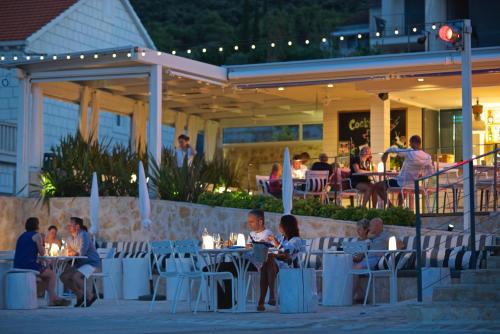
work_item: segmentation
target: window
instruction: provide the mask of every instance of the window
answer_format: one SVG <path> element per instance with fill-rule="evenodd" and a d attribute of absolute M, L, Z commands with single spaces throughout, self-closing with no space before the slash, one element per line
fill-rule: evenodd
<path fill-rule="evenodd" d="M 223 132 L 223 144 L 244 143 L 267 142 L 292 141 L 296 141 L 299 140 L 299 125 L 286 125 L 284 126 L 262 126 L 238 128 L 225 128 Z"/>
<path fill-rule="evenodd" d="M 305 140 L 322 140 L 323 138 L 323 125 L 321 124 L 304 124 L 302 130 L 302 139 Z"/>

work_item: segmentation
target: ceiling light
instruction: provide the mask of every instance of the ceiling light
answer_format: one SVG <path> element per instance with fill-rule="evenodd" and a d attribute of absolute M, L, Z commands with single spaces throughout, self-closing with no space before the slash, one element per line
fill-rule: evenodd
<path fill-rule="evenodd" d="M 19 57 L 15 56 L 13 58 L 14 61 L 18 60 L 18 58 Z"/>
<path fill-rule="evenodd" d="M 6 57 L 2 56 L 0 58 L 1 61 L 5 60 L 5 58 Z"/>
<path fill-rule="evenodd" d="M 424 78 L 418 78 L 417 81 L 419 82 L 423 82 L 424 80 Z"/>
<path fill-rule="evenodd" d="M 285 88 L 283 87 L 278 87 L 279 92 L 280 91 L 284 91 Z"/>
<path fill-rule="evenodd" d="M 327 86 L 328 88 L 332 88 L 333 86 L 333 84 L 328 84 Z"/>
<path fill-rule="evenodd" d="M 57 56 L 55 54 L 52 58 L 53 60 L 57 60 Z"/>
<path fill-rule="evenodd" d="M 340 36 L 339 38 L 341 42 L 342 41 L 344 40 L 344 36 Z"/>
<path fill-rule="evenodd" d="M 26 56 L 26 60 L 30 60 L 32 58 L 30 56 Z"/>

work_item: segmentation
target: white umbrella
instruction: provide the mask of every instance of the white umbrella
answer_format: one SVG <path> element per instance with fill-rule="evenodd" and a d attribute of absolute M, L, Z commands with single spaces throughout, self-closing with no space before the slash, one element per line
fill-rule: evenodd
<path fill-rule="evenodd" d="M 288 148 L 285 148 L 283 161 L 282 176 L 282 199 L 284 214 L 291 214 L 293 203 L 293 182 L 291 166 L 290 161 L 290 156 Z"/>
<path fill-rule="evenodd" d="M 142 226 L 144 229 L 149 230 L 151 223 L 150 217 L 151 211 L 149 194 L 146 180 L 145 173 L 142 161 L 139 161 L 139 180 L 138 184 L 139 188 L 139 208 Z"/>
<path fill-rule="evenodd" d="M 97 176 L 96 172 L 93 173 L 90 200 L 90 220 L 91 224 L 90 229 L 90 233 L 95 236 L 97 234 L 99 227 L 99 194 L 98 189 Z"/>

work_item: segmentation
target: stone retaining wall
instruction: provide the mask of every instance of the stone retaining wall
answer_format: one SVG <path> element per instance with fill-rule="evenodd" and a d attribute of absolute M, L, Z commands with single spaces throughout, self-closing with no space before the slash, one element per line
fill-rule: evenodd
<path fill-rule="evenodd" d="M 189 203 L 158 200 L 151 200 L 151 220 L 154 222 L 150 231 L 144 231 L 141 226 L 138 207 L 138 199 L 130 197 L 101 197 L 100 202 L 100 225 L 98 237 L 109 241 L 146 240 L 200 238 L 205 226 L 210 233 L 220 233 L 226 237 L 231 232 L 247 232 L 246 225 L 246 217 L 248 210 L 216 207 Z M 42 231 L 46 231 L 49 225 L 56 225 L 64 236 L 64 226 L 71 216 L 81 216 L 89 227 L 89 198 L 52 198 L 45 207 L 35 199 L 29 198 L 0 197 L 0 250 L 13 249 L 17 238 L 24 230 L 24 223 L 29 216 L 39 216 Z M 299 216 L 301 233 L 304 238 L 311 238 L 321 236 L 355 236 L 357 225 L 353 222 L 306 216 Z M 409 228 L 397 226 L 387 226 L 386 229 L 398 236 L 414 234 L 414 228 Z M 267 226 L 276 232 L 281 214 L 271 213 L 266 213 Z M 440 231 L 435 231 L 431 233 L 447 233 Z"/>

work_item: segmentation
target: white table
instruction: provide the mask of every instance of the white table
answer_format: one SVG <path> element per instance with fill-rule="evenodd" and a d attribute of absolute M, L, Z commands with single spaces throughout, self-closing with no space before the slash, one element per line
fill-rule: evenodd
<path fill-rule="evenodd" d="M 222 262 L 226 257 L 230 258 L 235 267 L 237 274 L 237 301 L 236 312 L 247 312 L 246 303 L 246 298 L 247 274 L 250 261 L 245 255 L 249 254 L 253 250 L 245 248 L 226 248 L 222 249 L 200 250 L 200 255 L 204 256 L 207 263 L 207 267 L 211 270 L 217 271 L 218 266 L 215 264 Z"/>
<path fill-rule="evenodd" d="M 57 294 L 61 294 L 60 291 L 62 286 L 60 280 L 60 276 L 65 270 L 68 264 L 71 262 L 71 266 L 75 265 L 74 264 L 75 260 L 80 259 L 87 259 L 87 256 L 39 256 L 38 258 L 46 261 L 47 264 L 51 264 L 52 269 L 56 276 L 56 290 Z"/>
<path fill-rule="evenodd" d="M 149 262 L 147 258 L 122 258 L 123 272 L 123 299 L 138 299 L 140 296 L 150 294 L 149 279 Z"/>

